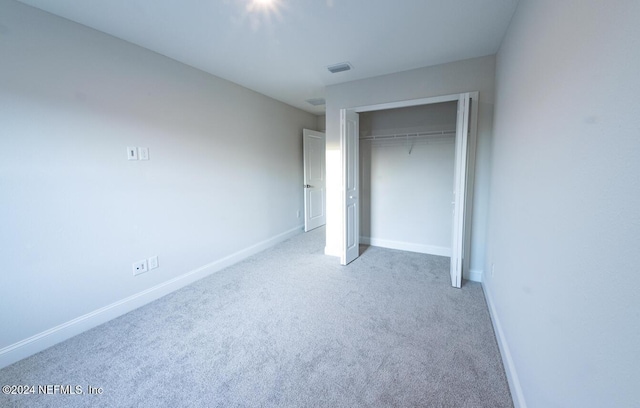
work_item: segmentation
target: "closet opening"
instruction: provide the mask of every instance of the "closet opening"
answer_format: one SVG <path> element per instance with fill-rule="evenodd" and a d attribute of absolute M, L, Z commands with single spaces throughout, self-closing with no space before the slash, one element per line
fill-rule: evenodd
<path fill-rule="evenodd" d="M 473 188 L 477 123 L 477 92 L 473 92 L 345 109 L 341 109 L 341 150 L 343 162 L 342 207 L 343 234 L 341 264 L 346 265 L 360 255 L 359 243 L 451 257 L 450 270 L 452 286 L 461 287 L 463 269 L 468 271 L 470 238 L 471 212 Z"/>
<path fill-rule="evenodd" d="M 425 105 L 365 112 L 360 114 L 359 144 L 360 206 L 360 244 L 451 257 L 453 214 L 453 185 L 455 165 L 455 142 L 457 111 L 457 101 L 450 101 Z"/>

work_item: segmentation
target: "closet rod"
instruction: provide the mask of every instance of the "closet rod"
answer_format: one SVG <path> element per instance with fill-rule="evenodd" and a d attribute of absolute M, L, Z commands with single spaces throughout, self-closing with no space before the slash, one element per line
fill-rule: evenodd
<path fill-rule="evenodd" d="M 381 140 L 404 139 L 415 139 L 425 137 L 435 136 L 442 135 L 454 134 L 457 132 L 454 130 L 447 130 L 443 131 L 436 131 L 426 132 L 412 133 L 400 134 L 380 135 L 376 135 L 361 137 L 360 140 Z"/>

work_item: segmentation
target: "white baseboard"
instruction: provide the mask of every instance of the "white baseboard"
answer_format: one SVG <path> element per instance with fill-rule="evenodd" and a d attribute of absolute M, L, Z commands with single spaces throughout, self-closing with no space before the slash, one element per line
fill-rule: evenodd
<path fill-rule="evenodd" d="M 492 322 L 501 354 L 510 390 L 515 408 L 526 408 L 527 406 L 513 360 L 510 350 L 503 331 L 494 305 L 492 296 L 490 291 L 485 283 L 482 284 L 484 290 L 485 298 L 487 302 Z"/>
<path fill-rule="evenodd" d="M 482 282 L 483 280 L 483 271 L 481 270 L 473 270 L 473 269 L 469 271 L 469 280 L 471 281 L 478 282 Z"/>
<path fill-rule="evenodd" d="M 398 241 L 385 240 L 383 239 L 368 237 L 360 237 L 360 244 L 369 245 L 412 252 L 422 253 L 441 256 L 451 257 L 451 248 L 429 245 L 410 243 Z"/>
<path fill-rule="evenodd" d="M 129 312 L 207 276 L 223 269 L 303 232 L 303 225 L 292 229 L 191 271 L 133 295 L 59 325 L 0 349 L 0 369 L 99 325 Z"/>

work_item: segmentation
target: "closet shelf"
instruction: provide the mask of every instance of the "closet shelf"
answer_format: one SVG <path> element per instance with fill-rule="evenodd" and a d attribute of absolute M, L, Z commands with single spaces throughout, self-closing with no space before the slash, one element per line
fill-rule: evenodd
<path fill-rule="evenodd" d="M 374 135 L 362 137 L 361 136 L 360 140 L 388 140 L 401 139 L 405 140 L 409 139 L 411 140 L 423 138 L 427 138 L 435 136 L 446 135 L 455 135 L 456 131 L 454 130 L 445 130 L 443 131 L 436 131 L 413 133 L 398 134 L 380 135 Z"/>

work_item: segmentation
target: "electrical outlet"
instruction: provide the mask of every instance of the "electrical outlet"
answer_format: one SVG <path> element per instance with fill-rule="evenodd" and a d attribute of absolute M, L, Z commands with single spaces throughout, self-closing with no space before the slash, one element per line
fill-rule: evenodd
<path fill-rule="evenodd" d="M 148 259 L 148 269 L 151 270 L 159 267 L 158 259 L 158 256 L 153 256 Z"/>
<path fill-rule="evenodd" d="M 300 218 L 301 213 L 299 209 L 297 212 L 297 218 Z"/>
<path fill-rule="evenodd" d="M 494 277 L 495 269 L 495 265 L 496 264 L 492 263 L 491 268 L 491 275 L 492 279 Z"/>
<path fill-rule="evenodd" d="M 137 275 L 141 274 L 148 271 L 147 261 L 146 259 L 141 261 L 135 262 L 133 264 L 133 272 L 134 276 Z"/>
<path fill-rule="evenodd" d="M 135 147 L 127 147 L 127 156 L 128 160 L 138 160 L 138 149 Z"/>

